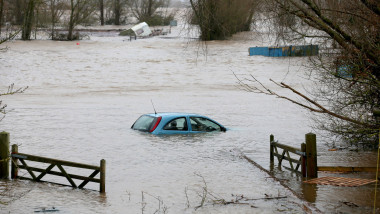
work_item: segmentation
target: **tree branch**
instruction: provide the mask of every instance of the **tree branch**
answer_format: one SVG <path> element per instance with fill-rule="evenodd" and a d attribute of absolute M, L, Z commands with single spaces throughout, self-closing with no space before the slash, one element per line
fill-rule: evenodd
<path fill-rule="evenodd" d="M 291 91 L 298 96 L 304 99 L 308 103 L 316 107 L 315 108 L 297 101 L 288 97 L 280 95 L 273 91 L 268 88 L 259 81 L 252 75 L 253 80 L 241 79 L 234 73 L 234 74 L 238 81 L 239 85 L 249 92 L 259 93 L 263 93 L 269 95 L 273 95 L 278 98 L 287 100 L 301 107 L 317 113 L 327 114 L 336 118 L 356 124 L 362 126 L 372 128 L 378 128 L 374 125 L 370 124 L 342 115 L 336 113 L 329 110 L 322 105 L 300 92 L 288 85 L 282 82 L 278 83 L 271 79 L 269 80 L 279 87 L 287 89 Z M 260 88 L 254 85 L 250 85 L 244 82 L 247 81 L 253 82 L 260 85 Z"/>
<path fill-rule="evenodd" d="M 380 15 L 380 10 L 378 1 L 377 0 L 377 4 L 373 3 L 371 3 L 367 0 L 361 0 L 362 3 L 369 9 L 373 12 L 378 15 Z"/>

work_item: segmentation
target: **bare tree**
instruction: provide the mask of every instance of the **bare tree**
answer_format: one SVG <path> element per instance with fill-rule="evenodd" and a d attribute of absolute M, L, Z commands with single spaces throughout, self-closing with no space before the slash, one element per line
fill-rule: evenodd
<path fill-rule="evenodd" d="M 11 84 L 8 88 L 8 90 L 4 93 L 0 93 L 0 97 L 3 96 L 11 95 L 19 93 L 23 93 L 28 87 L 21 88 L 15 89 L 14 88 L 14 84 Z M 7 112 L 6 109 L 7 105 L 2 103 L 2 100 L 0 100 L 0 114 L 3 116 L 0 116 L 0 121 L 4 118 Z"/>
<path fill-rule="evenodd" d="M 3 3 L 8 3 L 3 1 L 5 0 L 0 0 L 0 6 L 3 8 L 0 8 L 1 12 L 0 13 L 0 45 L 7 42 L 8 41 L 12 40 L 19 34 L 21 30 L 13 30 L 8 28 L 10 28 L 8 24 L 7 27 L 6 32 L 2 34 L 1 30 L 2 26 L 3 18 L 4 6 L 5 4 Z M 6 47 L 0 47 L 0 51 L 4 51 L 8 48 Z"/>
<path fill-rule="evenodd" d="M 30 40 L 32 28 L 33 23 L 34 19 L 34 13 L 36 2 L 38 0 L 29 0 L 27 7 L 25 11 L 23 24 L 22 31 L 22 40 Z"/>
<path fill-rule="evenodd" d="M 0 26 L 3 26 L 4 23 L 8 22 L 11 24 L 18 25 L 22 25 L 23 23 L 23 15 L 25 7 L 25 6 L 27 2 L 26 0 L 0 0 Z"/>
<path fill-rule="evenodd" d="M 26 7 L 27 1 L 25 0 L 13 0 L 15 1 L 10 1 L 11 4 L 13 4 L 13 10 L 14 22 L 15 20 L 14 24 L 19 25 L 21 25 L 23 23 L 24 17 L 24 13 L 23 15 L 24 9 L 25 5 Z"/>
<path fill-rule="evenodd" d="M 1 31 L 3 24 L 3 18 L 4 4 L 4 0 L 0 0 L 0 37 L 1 35 Z"/>
<path fill-rule="evenodd" d="M 100 22 L 103 27 L 104 23 L 104 0 L 99 0 L 99 4 L 100 16 Z"/>
<path fill-rule="evenodd" d="M 164 0 L 132 0 L 129 5 L 131 9 L 133 15 L 140 21 L 141 21 L 147 18 L 147 17 L 151 17 L 157 9 L 158 8 L 164 5 Z"/>
<path fill-rule="evenodd" d="M 128 0 L 98 0 L 99 17 L 100 23 L 103 27 L 104 24 L 113 24 L 115 23 L 114 18 L 115 10 L 118 10 L 120 13 L 120 19 L 122 14 L 124 10 L 125 4 L 124 2 Z M 115 8 L 115 6 L 119 6 L 121 8 Z"/>
<path fill-rule="evenodd" d="M 114 24 L 115 22 L 114 17 L 115 19 L 114 10 L 115 10 L 114 3 L 115 0 L 105 0 L 104 2 L 103 0 L 104 8 L 104 23 L 107 24 Z"/>
<path fill-rule="evenodd" d="M 96 9 L 96 4 L 91 0 L 70 0 L 70 16 L 68 26 L 68 34 L 67 39 L 70 40 L 76 39 L 75 38 L 73 34 L 73 31 L 76 25 L 80 24 L 92 15 Z"/>
<path fill-rule="evenodd" d="M 122 4 L 121 0 L 114 0 L 114 18 L 115 16 L 114 20 L 115 24 L 114 22 L 115 25 L 120 25 L 120 19 L 123 7 L 122 8 Z"/>
<path fill-rule="evenodd" d="M 53 41 L 55 38 L 55 30 L 56 24 L 60 22 L 60 18 L 61 18 L 64 12 L 65 4 L 64 0 L 50 0 L 48 1 L 48 5 L 50 12 L 51 31 L 51 37 Z"/>
<path fill-rule="evenodd" d="M 292 102 L 315 113 L 315 119 L 317 123 L 317 128 L 327 131 L 334 137 L 350 142 L 376 145 L 378 135 L 374 135 L 380 127 L 379 122 L 373 117 L 373 110 L 380 107 L 380 70 L 379 65 L 380 57 L 379 53 L 380 43 L 380 15 L 379 11 L 380 5 L 379 1 L 353 0 L 340 1 L 336 0 L 273 0 L 273 4 L 267 5 L 269 10 L 267 14 L 275 14 L 273 21 L 278 23 L 277 27 L 278 38 L 286 42 L 299 42 L 308 39 L 320 45 L 323 51 L 319 58 L 312 58 L 313 65 L 310 69 L 318 74 L 314 80 L 318 86 L 308 94 L 301 93 L 293 88 L 290 84 L 274 82 L 278 86 L 289 90 L 301 98 L 301 102 L 279 94 L 257 80 L 253 76 L 249 79 L 237 78 L 241 85 L 248 91 L 273 95 Z"/>
<path fill-rule="evenodd" d="M 213 40 L 226 39 L 234 34 L 245 30 L 249 30 L 256 7 L 259 1 L 257 0 L 231 0 L 227 1 L 211 0 L 190 0 L 191 7 L 193 12 L 192 21 L 199 25 L 201 35 L 199 36 L 203 40 Z"/>
<path fill-rule="evenodd" d="M 162 14 L 162 10 L 159 10 L 159 8 L 168 8 L 170 4 L 170 0 L 130 0 L 128 4 L 128 6 L 133 16 L 140 22 L 146 22 L 151 25 L 164 25 L 165 20 L 173 18 L 176 12 L 174 10 L 172 13 Z"/>
<path fill-rule="evenodd" d="M 15 38 L 20 32 L 22 30 L 17 30 L 16 32 L 10 33 L 10 34 L 3 37 L 0 37 L 0 45 Z M 0 51 L 4 51 L 8 49 L 6 48 L 0 47 Z"/>

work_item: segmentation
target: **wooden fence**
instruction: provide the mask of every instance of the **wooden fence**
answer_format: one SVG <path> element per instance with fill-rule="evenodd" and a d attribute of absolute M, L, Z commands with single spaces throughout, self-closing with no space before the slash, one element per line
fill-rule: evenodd
<path fill-rule="evenodd" d="M 96 166 L 78 163 L 37 156 L 18 152 L 18 145 L 12 145 L 11 161 L 11 178 L 14 179 L 18 178 L 22 179 L 26 179 L 35 181 L 40 182 L 43 177 L 48 174 L 58 176 L 65 177 L 68 181 L 72 187 L 81 189 L 90 182 L 100 183 L 100 192 L 105 194 L 105 161 L 103 158 L 100 162 L 100 166 Z M 67 173 L 63 166 L 94 170 L 88 177 L 84 176 L 76 175 Z M 27 164 L 27 161 L 31 161 L 50 164 L 46 169 L 32 167 Z M 19 176 L 19 168 L 27 171 L 31 177 L 31 178 Z M 83 181 L 78 185 L 72 180 L 75 179 Z M 60 171 L 51 171 L 56 166 Z M 100 178 L 95 178 L 95 176 L 100 173 Z M 36 176 L 35 172 L 39 172 L 40 174 Z"/>
<path fill-rule="evenodd" d="M 274 163 L 274 157 L 277 157 L 279 166 L 281 166 L 284 159 L 289 162 L 290 167 L 289 169 L 293 171 L 299 172 L 299 168 L 303 177 L 313 178 L 318 177 L 317 161 L 316 142 L 316 135 L 312 133 L 305 134 L 305 143 L 301 143 L 301 148 L 297 148 L 278 143 L 278 142 L 274 141 L 274 137 L 272 134 L 270 137 L 270 162 L 273 167 Z M 290 153 L 297 155 L 298 159 L 291 157 Z M 280 152 L 279 149 L 282 149 L 282 153 Z"/>
<path fill-rule="evenodd" d="M 284 159 L 289 162 L 290 167 L 284 167 L 296 172 L 300 172 L 303 177 L 314 178 L 318 177 L 318 171 L 339 172 L 373 172 L 380 171 L 377 167 L 363 167 L 341 166 L 317 166 L 317 161 L 316 134 L 310 133 L 305 135 L 305 143 L 301 143 L 301 148 L 297 148 L 278 143 L 277 141 L 274 141 L 274 137 L 272 134 L 270 137 L 270 163 L 272 168 L 274 164 L 274 157 L 277 157 L 279 167 L 281 167 Z M 297 155 L 298 159 L 292 158 L 290 154 Z M 283 151 L 279 151 L 280 148 Z"/>

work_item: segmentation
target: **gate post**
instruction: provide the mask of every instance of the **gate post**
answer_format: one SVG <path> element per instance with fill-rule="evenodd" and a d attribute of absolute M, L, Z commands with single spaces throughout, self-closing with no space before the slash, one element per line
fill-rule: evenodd
<path fill-rule="evenodd" d="M 18 159 L 14 157 L 12 157 L 11 168 L 11 179 L 16 179 L 18 176 L 18 167 L 17 165 Z M 12 154 L 17 154 L 18 152 L 18 145 L 14 144 L 12 146 Z"/>
<path fill-rule="evenodd" d="M 305 135 L 306 147 L 306 157 L 307 177 L 310 178 L 314 178 L 318 177 L 317 164 L 317 158 L 316 139 L 316 135 L 312 133 L 309 133 Z"/>
<path fill-rule="evenodd" d="M 106 162 L 103 158 L 100 162 L 100 193 L 105 193 L 105 178 Z"/>
<path fill-rule="evenodd" d="M 272 144 L 272 143 L 274 140 L 274 135 L 270 135 L 270 164 L 273 165 L 274 163 L 274 148 Z"/>
<path fill-rule="evenodd" d="M 1 132 L 0 135 L 0 179 L 8 179 L 9 175 L 9 133 L 5 132 Z"/>

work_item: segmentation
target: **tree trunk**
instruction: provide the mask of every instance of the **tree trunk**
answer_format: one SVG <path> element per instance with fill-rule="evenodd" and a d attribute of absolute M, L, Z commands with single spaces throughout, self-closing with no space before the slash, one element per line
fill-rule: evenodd
<path fill-rule="evenodd" d="M 254 15 L 255 8 L 252 4 L 249 14 L 247 21 L 244 24 L 242 28 L 242 29 L 239 30 L 243 31 L 250 31 L 251 29 L 252 20 Z"/>
<path fill-rule="evenodd" d="M 50 0 L 50 4 L 51 20 L 52 24 L 51 27 L 51 35 L 53 41 L 55 38 L 55 20 L 56 22 L 55 17 L 55 4 L 54 0 Z"/>
<path fill-rule="evenodd" d="M 0 37 L 1 35 L 1 28 L 3 25 L 2 24 L 3 10 L 4 4 L 4 0 L 0 0 Z"/>
<path fill-rule="evenodd" d="M 148 17 L 151 17 L 152 15 L 153 0 L 149 0 L 148 3 L 148 9 L 147 7 L 148 11 L 147 14 L 148 12 Z"/>
<path fill-rule="evenodd" d="M 29 1 L 26 12 L 24 17 L 24 21 L 22 31 L 22 40 L 30 40 L 31 33 L 32 29 L 34 14 L 35 0 L 29 0 Z"/>
<path fill-rule="evenodd" d="M 22 13 L 24 4 L 23 3 L 21 0 L 16 0 L 14 7 L 15 5 L 15 15 L 14 13 L 15 17 L 16 25 L 22 25 L 23 23 L 23 15 Z"/>
<path fill-rule="evenodd" d="M 68 40 L 72 40 L 73 38 L 72 39 L 74 24 L 74 14 L 75 8 L 73 0 L 71 0 L 71 10 L 69 23 L 68 28 L 68 34 L 67 38 Z"/>
<path fill-rule="evenodd" d="M 115 0 L 114 10 L 115 18 L 114 24 L 116 25 L 120 25 L 120 14 L 121 16 L 120 12 L 121 8 L 120 7 L 120 0 Z"/>
<path fill-rule="evenodd" d="M 104 0 L 99 0 L 99 4 L 100 8 L 99 7 L 100 11 L 100 21 L 102 27 L 104 24 Z"/>
<path fill-rule="evenodd" d="M 38 21 L 39 13 L 39 9 L 37 8 L 39 8 L 37 5 L 36 9 L 35 13 L 36 11 L 36 17 L 38 17 L 34 20 L 36 21 L 34 25 L 35 30 L 34 34 L 34 38 L 35 40 L 37 36 L 37 32 L 38 24 L 39 24 Z"/>

